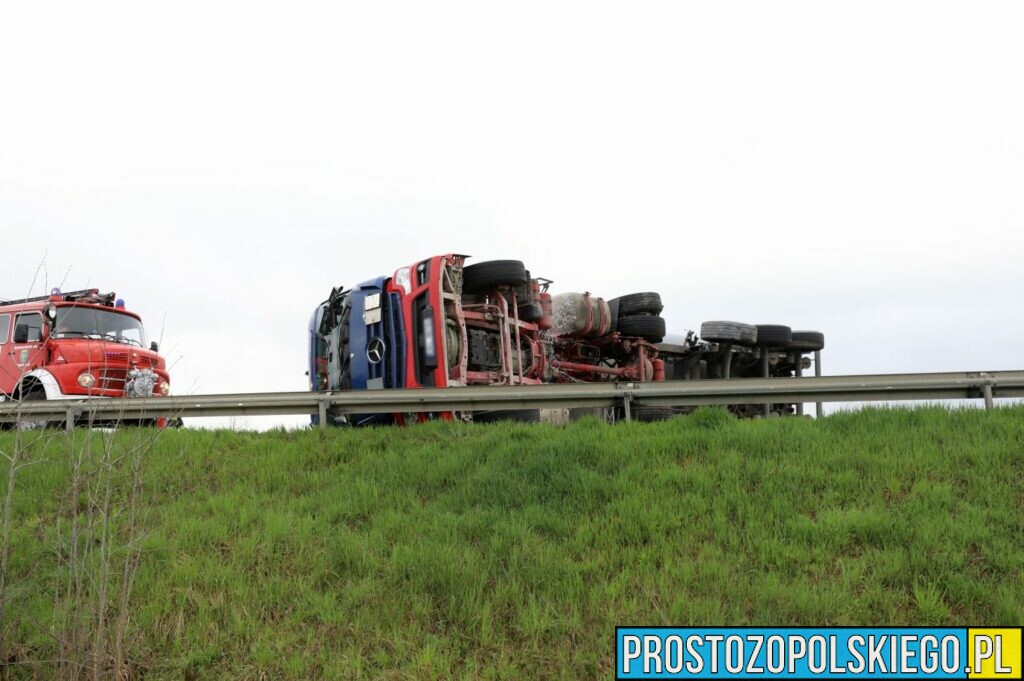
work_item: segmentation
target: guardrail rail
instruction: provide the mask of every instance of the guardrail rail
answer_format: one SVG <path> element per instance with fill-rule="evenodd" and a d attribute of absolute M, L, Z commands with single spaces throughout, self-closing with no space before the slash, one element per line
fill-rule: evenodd
<path fill-rule="evenodd" d="M 627 419 L 632 405 L 669 406 L 915 400 L 982 399 L 989 409 L 996 398 L 1024 398 L 1024 371 L 968 372 L 727 379 L 719 380 L 492 386 L 328 392 L 290 392 L 127 398 L 78 399 L 53 401 L 0 402 L 0 424 L 25 420 L 56 420 L 71 428 L 75 421 L 135 420 L 162 417 L 193 417 L 320 414 L 321 428 L 327 423 L 326 414 L 387 413 L 624 406 Z"/>

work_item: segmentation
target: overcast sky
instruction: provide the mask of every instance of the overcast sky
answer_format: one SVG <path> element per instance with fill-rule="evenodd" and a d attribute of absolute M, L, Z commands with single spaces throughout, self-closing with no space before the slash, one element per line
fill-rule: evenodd
<path fill-rule="evenodd" d="M 826 373 L 1021 369 L 1024 340 L 1024 6 L 1020 3 L 865 2 L 835 3 L 463 3 L 49 2 L 0 0 L 0 229 L 5 257 L 0 296 L 24 294 L 40 261 L 47 270 L 33 289 L 93 287 L 115 291 L 140 313 L 172 364 L 173 391 L 207 393 L 306 389 L 306 319 L 335 284 L 351 285 L 436 253 L 462 252 L 479 259 L 518 258 L 561 291 L 586 290 L 607 297 L 644 289 L 663 293 L 670 330 L 682 331 L 710 318 L 785 324 L 824 331 Z"/>

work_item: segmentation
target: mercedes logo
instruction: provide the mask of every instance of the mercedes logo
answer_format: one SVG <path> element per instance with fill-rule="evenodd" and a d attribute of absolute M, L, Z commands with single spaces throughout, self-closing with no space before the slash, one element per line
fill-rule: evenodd
<path fill-rule="evenodd" d="M 369 341 L 366 352 L 368 360 L 372 364 L 378 364 L 383 360 L 385 353 L 385 343 L 381 338 L 375 337 Z"/>

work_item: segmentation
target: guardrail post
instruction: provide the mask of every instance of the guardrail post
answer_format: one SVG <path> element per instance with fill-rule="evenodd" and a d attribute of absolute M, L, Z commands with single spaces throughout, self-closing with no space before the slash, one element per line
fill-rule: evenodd
<path fill-rule="evenodd" d="M 981 387 L 983 397 L 986 411 L 991 411 L 994 407 L 993 392 L 992 388 L 993 380 L 988 374 L 982 373 L 981 376 L 983 380 Z"/>
<path fill-rule="evenodd" d="M 802 377 L 802 370 L 803 354 L 798 352 L 796 353 L 791 353 L 790 357 L 793 362 L 795 367 L 794 374 L 797 378 Z M 801 402 L 796 404 L 796 414 L 801 417 L 804 413 L 804 403 Z"/>
<path fill-rule="evenodd" d="M 767 347 L 762 347 L 760 360 L 761 368 L 761 374 L 763 378 L 770 378 L 770 354 Z M 771 403 L 766 402 L 763 406 L 763 416 L 768 417 L 771 412 Z"/>
<path fill-rule="evenodd" d="M 815 351 L 814 354 L 815 376 L 818 377 L 822 376 L 821 369 L 821 351 Z M 823 415 L 823 406 L 822 402 L 816 402 L 816 418 L 821 418 Z"/>
<path fill-rule="evenodd" d="M 626 393 L 623 397 L 624 419 L 626 423 L 631 422 L 632 419 L 631 410 L 632 394 Z"/>
<path fill-rule="evenodd" d="M 319 427 L 322 430 L 327 428 L 327 399 L 325 396 L 321 396 L 318 400 L 318 405 Z"/>
<path fill-rule="evenodd" d="M 66 410 L 65 419 L 65 428 L 66 432 L 71 432 L 74 427 L 76 415 L 76 410 L 72 407 L 69 406 Z"/>

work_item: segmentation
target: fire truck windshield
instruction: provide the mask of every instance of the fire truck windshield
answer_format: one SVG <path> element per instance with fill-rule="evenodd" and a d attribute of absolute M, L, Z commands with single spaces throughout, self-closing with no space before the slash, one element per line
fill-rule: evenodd
<path fill-rule="evenodd" d="M 145 347 L 146 340 L 144 330 L 140 321 L 130 315 L 88 307 L 76 307 L 58 307 L 52 335 L 53 338 L 85 338 L 109 341 Z"/>

